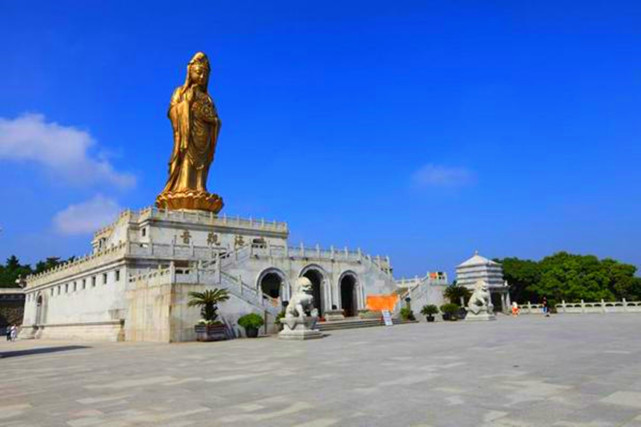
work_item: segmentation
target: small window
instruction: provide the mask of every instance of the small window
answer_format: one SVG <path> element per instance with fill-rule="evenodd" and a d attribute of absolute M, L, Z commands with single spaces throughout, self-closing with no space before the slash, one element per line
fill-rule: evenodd
<path fill-rule="evenodd" d="M 107 283 L 107 273 L 103 273 L 102 279 L 103 283 L 103 285 L 106 285 Z"/>
<path fill-rule="evenodd" d="M 82 282 L 82 288 L 83 290 L 86 289 L 86 279 L 83 279 Z"/>
<path fill-rule="evenodd" d="M 145 237 L 146 235 L 146 228 L 143 228 L 141 231 L 142 237 Z"/>
<path fill-rule="evenodd" d="M 120 270 L 116 270 L 115 273 L 115 281 L 118 282 L 120 281 Z"/>
<path fill-rule="evenodd" d="M 61 286 L 58 286 L 57 289 L 57 294 L 60 295 L 61 293 Z"/>
<path fill-rule="evenodd" d="M 68 293 L 69 288 L 69 284 L 65 284 L 65 291 L 63 292 Z"/>
<path fill-rule="evenodd" d="M 54 288 L 52 287 L 50 291 L 51 296 L 55 295 L 54 294 Z"/>
<path fill-rule="evenodd" d="M 73 282 L 73 291 L 76 292 L 77 290 L 77 282 Z"/>
<path fill-rule="evenodd" d="M 96 285 L 96 277 L 94 276 L 91 278 L 92 282 L 92 287 L 95 287 Z"/>

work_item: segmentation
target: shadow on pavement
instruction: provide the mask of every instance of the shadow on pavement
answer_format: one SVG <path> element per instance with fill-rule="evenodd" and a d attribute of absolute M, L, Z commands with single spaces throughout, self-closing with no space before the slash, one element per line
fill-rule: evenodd
<path fill-rule="evenodd" d="M 43 354 L 74 350 L 92 348 L 87 346 L 72 345 L 68 346 L 50 347 L 29 349 L 10 351 L 6 351 L 0 352 L 0 358 L 16 357 Z"/>

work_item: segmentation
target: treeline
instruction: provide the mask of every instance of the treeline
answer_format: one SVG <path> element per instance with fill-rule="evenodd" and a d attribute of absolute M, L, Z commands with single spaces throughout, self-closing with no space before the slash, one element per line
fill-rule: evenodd
<path fill-rule="evenodd" d="M 505 278 L 509 283 L 511 299 L 520 303 L 531 302 L 540 302 L 543 296 L 559 304 L 563 299 L 567 302 L 590 301 L 599 301 L 603 299 L 607 301 L 620 300 L 624 298 L 629 301 L 641 301 L 641 277 L 634 277 L 637 270 L 635 266 L 619 262 L 609 258 L 599 260 L 596 256 L 586 255 L 577 255 L 564 252 L 560 252 L 539 261 L 525 260 L 514 258 L 494 259 L 502 264 Z"/>
<path fill-rule="evenodd" d="M 39 273 L 54 267 L 65 262 L 72 261 L 75 257 L 65 260 L 63 260 L 57 257 L 50 257 L 43 261 L 37 262 L 33 268 L 30 264 L 21 264 L 18 258 L 14 255 L 10 256 L 4 265 L 0 265 L 0 287 L 17 287 L 16 281 L 19 276 L 25 277 L 30 274 Z"/>

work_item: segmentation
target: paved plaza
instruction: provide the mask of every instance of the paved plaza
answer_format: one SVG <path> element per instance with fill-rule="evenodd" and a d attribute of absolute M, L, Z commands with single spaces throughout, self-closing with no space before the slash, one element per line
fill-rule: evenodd
<path fill-rule="evenodd" d="M 497 322 L 416 324 L 333 332 L 324 339 L 305 342 L 286 342 L 272 337 L 214 343 L 151 344 L 137 343 L 100 343 L 37 341 L 1 342 L 0 426 L 40 426 L 216 425 L 261 426 L 478 426 L 641 426 L 641 317 L 637 314 L 604 315 L 524 316 L 515 319 L 501 316 Z"/>

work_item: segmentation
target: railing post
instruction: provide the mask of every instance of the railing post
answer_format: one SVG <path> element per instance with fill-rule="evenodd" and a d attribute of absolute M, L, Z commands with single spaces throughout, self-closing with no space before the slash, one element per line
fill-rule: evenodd
<path fill-rule="evenodd" d="M 602 311 L 605 315 L 607 312 L 604 299 L 602 297 L 601 302 Z"/>
<path fill-rule="evenodd" d="M 174 261 L 172 261 L 171 260 L 169 270 L 170 268 L 170 279 L 171 283 L 175 283 L 176 281 L 176 274 Z"/>
<path fill-rule="evenodd" d="M 563 313 L 566 313 L 566 304 L 565 300 L 562 300 L 562 305 Z"/>
<path fill-rule="evenodd" d="M 529 300 L 527 304 L 528 306 L 528 314 L 532 314 L 532 308 L 531 303 Z"/>
<path fill-rule="evenodd" d="M 624 298 L 622 298 L 623 307 L 623 311 L 625 312 L 629 311 L 627 309 L 627 300 Z"/>
<path fill-rule="evenodd" d="M 581 305 L 581 313 L 585 313 L 585 304 L 583 299 L 582 298 L 580 303 Z"/>

